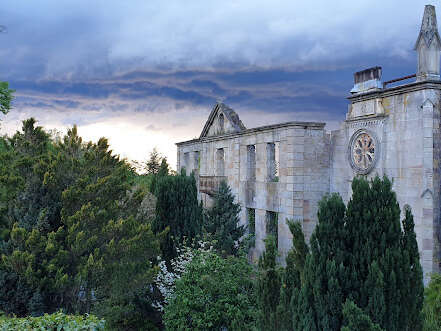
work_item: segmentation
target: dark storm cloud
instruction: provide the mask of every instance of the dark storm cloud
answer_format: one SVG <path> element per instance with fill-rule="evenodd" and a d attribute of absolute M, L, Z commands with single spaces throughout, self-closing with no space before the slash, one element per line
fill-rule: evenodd
<path fill-rule="evenodd" d="M 417 33 L 425 1 L 406 0 L 385 2 L 367 0 L 353 1 L 329 1 L 321 0 L 312 2 L 286 1 L 227 0 L 220 2 L 197 0 L 183 3 L 179 0 L 85 1 L 54 0 L 26 1 L 4 0 L 0 13 L 0 22 L 8 27 L 8 33 L 1 35 L 0 60 L 0 74 L 7 79 L 36 78 L 82 78 L 111 77 L 119 73 L 132 72 L 142 68 L 154 71 L 169 69 L 173 71 L 180 70 L 179 78 L 188 75 L 193 76 L 195 72 L 222 68 L 234 70 L 247 66 L 267 67 L 292 66 L 298 69 L 339 67 L 352 58 L 369 53 L 374 53 L 383 58 L 408 58 Z"/>
<path fill-rule="evenodd" d="M 17 123 L 25 116 L 40 116 L 48 123 L 88 125 L 109 122 L 117 124 L 123 118 L 136 124 L 142 118 L 156 122 L 142 123 L 142 129 L 183 140 L 198 133 L 216 100 L 220 99 L 235 109 L 240 116 L 254 120 L 253 125 L 263 125 L 255 114 L 263 114 L 273 122 L 292 120 L 341 121 L 347 110 L 347 97 L 352 86 L 353 72 L 377 65 L 383 66 L 383 79 L 387 80 L 414 73 L 417 61 L 412 47 L 416 39 L 426 1 L 415 0 L 391 1 L 368 0 L 348 1 L 227 0 L 223 1 L 142 0 L 120 1 L 99 0 L 93 1 L 54 0 L 30 1 L 4 0 L 0 12 L 0 24 L 8 26 L 8 33 L 0 33 L 0 80 L 7 80 L 16 91 L 15 110 L 6 117 L 4 124 L 12 116 Z M 183 128 L 176 138 L 171 128 Z"/>

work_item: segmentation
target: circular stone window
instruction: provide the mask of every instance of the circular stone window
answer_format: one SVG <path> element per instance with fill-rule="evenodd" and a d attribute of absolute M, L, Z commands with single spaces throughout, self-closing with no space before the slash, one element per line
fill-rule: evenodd
<path fill-rule="evenodd" d="M 349 155 L 350 163 L 352 167 L 357 173 L 362 174 L 366 174 L 370 172 L 374 167 L 379 154 L 379 145 L 377 140 L 374 134 L 365 130 L 359 130 L 352 136 L 349 147 Z"/>

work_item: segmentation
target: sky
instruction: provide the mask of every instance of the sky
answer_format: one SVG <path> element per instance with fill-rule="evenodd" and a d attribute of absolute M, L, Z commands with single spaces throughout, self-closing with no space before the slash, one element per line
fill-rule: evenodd
<path fill-rule="evenodd" d="M 0 80 L 9 82 L 11 87 L 16 90 L 13 108 L 9 114 L 0 117 L 0 134 L 11 134 L 20 129 L 23 120 L 33 116 L 45 129 L 63 132 L 75 124 L 84 139 L 95 141 L 103 136 L 109 139 L 112 150 L 128 160 L 145 161 L 155 146 L 174 168 L 176 164 L 176 143 L 198 137 L 214 104 L 220 100 L 236 111 L 247 128 L 289 121 L 311 121 L 326 122 L 328 130 L 337 129 L 347 110 L 349 92 L 353 85 L 353 73 L 376 65 L 383 66 L 383 81 L 416 73 L 416 55 L 413 49 L 420 27 L 425 4 L 441 5 L 441 1 L 399 0 L 316 1 L 202 0 L 74 0 L 33 1 L 19 0 L 3 0 L 0 9 L 0 24 L 8 29 L 0 35 Z"/>

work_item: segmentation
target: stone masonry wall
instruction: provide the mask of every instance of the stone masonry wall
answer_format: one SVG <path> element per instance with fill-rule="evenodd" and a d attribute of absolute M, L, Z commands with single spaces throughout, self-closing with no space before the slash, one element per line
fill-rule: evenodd
<path fill-rule="evenodd" d="M 236 135 L 211 137 L 178 145 L 178 169 L 185 166 L 188 174 L 197 166 L 193 164 L 186 165 L 186 160 L 193 160 L 192 154 L 198 151 L 201 159 L 199 172 L 200 176 L 217 176 L 216 169 L 216 151 L 221 148 L 224 150 L 225 162 L 225 175 L 231 188 L 242 208 L 240 217 L 242 225 L 247 223 L 247 208 L 255 208 L 255 222 L 256 234 L 255 247 L 252 254 L 255 260 L 264 250 L 264 240 L 266 236 L 266 226 L 267 212 L 276 212 L 278 216 L 278 243 L 281 262 L 292 245 L 292 237 L 285 219 L 301 220 L 308 239 L 316 223 L 317 203 L 323 195 L 329 191 L 329 139 L 323 128 L 323 124 L 310 126 L 306 124 L 284 125 L 252 129 Z M 271 168 L 267 160 L 272 154 L 267 151 L 275 146 L 279 147 L 278 174 L 278 180 L 271 179 Z M 255 178 L 250 179 L 247 175 L 248 167 L 247 153 L 250 145 L 255 145 Z M 211 198 L 203 192 L 200 196 L 206 206 L 210 206 Z"/>
<path fill-rule="evenodd" d="M 352 98 L 352 107 L 359 107 L 370 102 L 374 99 L 379 100 L 382 107 L 381 111 L 369 116 L 353 116 L 350 110 L 348 118 L 340 130 L 331 133 L 332 148 L 331 160 L 331 191 L 340 193 L 346 202 L 350 198 L 351 192 L 351 182 L 356 173 L 352 168 L 349 161 L 349 148 L 350 138 L 361 128 L 371 133 L 377 137 L 380 149 L 377 162 L 374 168 L 366 177 L 371 178 L 376 175 L 386 175 L 393 180 L 393 187 L 402 211 L 407 203 L 411 208 L 414 216 L 415 226 L 422 264 L 425 275 L 425 282 L 429 279 L 428 274 L 438 270 L 439 256 L 439 230 L 440 182 L 439 171 L 440 149 L 439 116 L 439 90 L 438 86 L 419 84 L 411 84 L 374 94 Z"/>

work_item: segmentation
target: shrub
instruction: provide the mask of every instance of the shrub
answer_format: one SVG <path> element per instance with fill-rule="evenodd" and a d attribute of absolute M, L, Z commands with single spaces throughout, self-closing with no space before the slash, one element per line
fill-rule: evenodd
<path fill-rule="evenodd" d="M 21 330 L 19 331 L 28 330 L 47 330 L 51 329 L 56 330 L 104 330 L 105 325 L 105 321 L 93 315 L 67 315 L 61 312 L 58 312 L 53 314 L 46 314 L 40 317 L 13 318 L 3 317 L 0 318 L 0 330 Z"/>
<path fill-rule="evenodd" d="M 213 252 L 198 252 L 191 262 L 187 265 L 186 272 L 176 282 L 176 288 L 173 297 L 165 308 L 164 323 L 168 330 L 252 330 L 255 325 L 257 307 L 255 298 L 252 267 L 244 256 L 238 257 L 231 256 L 225 259 Z"/>
<path fill-rule="evenodd" d="M 431 280 L 428 286 L 425 290 L 425 296 L 423 312 L 424 320 L 424 331 L 430 331 L 441 330 L 441 274 L 431 274 Z"/>

